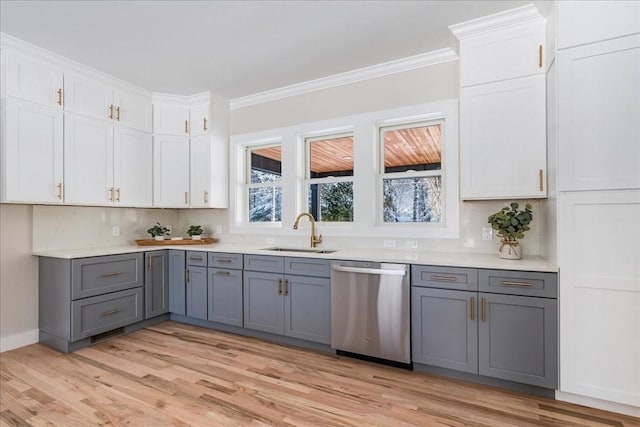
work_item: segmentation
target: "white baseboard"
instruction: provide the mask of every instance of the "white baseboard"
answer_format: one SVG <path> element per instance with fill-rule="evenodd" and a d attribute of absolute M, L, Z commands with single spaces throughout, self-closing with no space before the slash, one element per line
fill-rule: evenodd
<path fill-rule="evenodd" d="M 574 394 L 560 391 L 556 391 L 556 400 L 558 400 L 590 407 L 636 417 L 640 417 L 640 407 L 623 404 Z"/>
<path fill-rule="evenodd" d="M 39 329 L 34 329 L 29 331 L 28 331 L 3 337 L 0 337 L 0 353 L 22 347 L 28 345 L 36 343 L 39 341 Z"/>

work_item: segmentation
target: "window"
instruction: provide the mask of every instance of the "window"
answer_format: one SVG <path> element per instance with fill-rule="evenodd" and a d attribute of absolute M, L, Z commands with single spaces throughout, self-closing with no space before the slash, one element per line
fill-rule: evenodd
<path fill-rule="evenodd" d="M 353 133 L 310 138 L 306 138 L 307 160 L 307 175 L 308 207 L 309 211 L 318 221 L 329 222 L 353 222 L 353 186 L 354 164 Z"/>
<path fill-rule="evenodd" d="M 443 121 L 434 121 L 379 127 L 379 138 L 381 150 L 382 219 L 382 223 L 439 223 L 443 221 L 442 202 L 442 139 Z"/>
<path fill-rule="evenodd" d="M 248 222 L 281 222 L 282 200 L 282 186 L 281 182 L 282 168 L 282 154 L 281 145 L 270 145 L 272 146 L 254 147 L 248 148 L 246 157 L 248 162 L 246 182 L 248 201 Z"/>

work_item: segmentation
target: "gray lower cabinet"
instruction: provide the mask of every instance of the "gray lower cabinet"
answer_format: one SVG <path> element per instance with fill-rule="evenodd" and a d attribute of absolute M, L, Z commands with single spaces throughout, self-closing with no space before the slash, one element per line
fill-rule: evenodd
<path fill-rule="evenodd" d="M 330 344 L 330 297 L 329 260 L 287 257 L 244 255 L 244 327 L 248 328 L 325 344 Z M 283 274 L 288 272 L 296 274 Z"/>
<path fill-rule="evenodd" d="M 186 316 L 206 320 L 208 315 L 207 302 L 207 268 L 205 267 L 187 265 L 186 282 Z"/>
<path fill-rule="evenodd" d="M 414 287 L 412 291 L 412 357 L 415 362 L 471 373 L 478 373 L 477 293 L 463 291 Z"/>
<path fill-rule="evenodd" d="M 145 252 L 145 261 L 146 269 L 144 282 L 145 296 L 145 318 L 148 319 L 169 312 L 169 251 L 165 250 Z"/>
<path fill-rule="evenodd" d="M 186 252 L 182 250 L 169 250 L 168 256 L 169 272 L 169 312 L 177 314 L 186 315 Z"/>
<path fill-rule="evenodd" d="M 208 268 L 208 320 L 241 327 L 243 326 L 243 289 L 242 270 L 214 268 Z"/>
<path fill-rule="evenodd" d="M 478 350 L 479 374 L 549 388 L 557 388 L 557 301 L 553 299 L 484 293 L 479 293 L 481 315 L 478 329 L 479 341 Z"/>

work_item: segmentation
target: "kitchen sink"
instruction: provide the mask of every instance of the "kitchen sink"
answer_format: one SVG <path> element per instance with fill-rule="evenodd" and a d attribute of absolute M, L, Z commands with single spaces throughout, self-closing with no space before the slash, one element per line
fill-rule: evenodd
<path fill-rule="evenodd" d="M 263 248 L 262 250 L 279 252 L 300 252 L 307 253 L 324 254 L 328 254 L 336 252 L 336 250 L 330 250 L 310 248 L 298 248 L 276 247 L 271 247 L 267 248 Z"/>

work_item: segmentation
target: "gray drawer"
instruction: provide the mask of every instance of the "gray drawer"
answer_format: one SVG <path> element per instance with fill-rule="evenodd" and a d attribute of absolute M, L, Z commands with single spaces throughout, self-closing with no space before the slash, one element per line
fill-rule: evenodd
<path fill-rule="evenodd" d="M 71 260 L 71 279 L 72 299 L 78 299 L 143 286 L 143 253 L 131 254 L 115 255 L 75 259 Z"/>
<path fill-rule="evenodd" d="M 483 292 L 530 296 L 553 298 L 557 298 L 557 273 L 532 272 L 501 270 L 491 270 L 481 269 L 479 272 L 479 291 Z"/>
<path fill-rule="evenodd" d="M 137 288 L 88 298 L 76 301 L 72 301 L 71 306 L 72 313 L 71 342 L 117 328 L 141 321 L 144 317 L 143 300 L 143 288 Z"/>
<path fill-rule="evenodd" d="M 309 276 L 322 277 L 330 277 L 331 273 L 331 260 L 291 257 L 285 257 L 285 274 Z"/>
<path fill-rule="evenodd" d="M 284 257 L 277 256 L 259 255 L 244 255 L 244 270 L 253 271 L 257 271 L 277 273 L 284 273 Z"/>
<path fill-rule="evenodd" d="M 219 253 L 208 253 L 208 266 L 211 267 L 233 269 L 243 269 L 243 254 Z"/>
<path fill-rule="evenodd" d="M 411 282 L 412 286 L 426 287 L 459 290 L 465 290 L 474 291 L 478 289 L 478 270 L 473 268 L 444 267 L 434 266 L 412 265 L 411 270 Z"/>
<path fill-rule="evenodd" d="M 193 266 L 198 266 L 207 267 L 207 252 L 199 251 L 186 251 L 186 265 Z"/>

